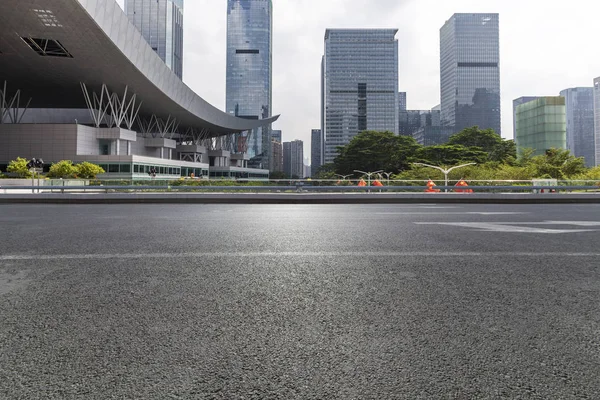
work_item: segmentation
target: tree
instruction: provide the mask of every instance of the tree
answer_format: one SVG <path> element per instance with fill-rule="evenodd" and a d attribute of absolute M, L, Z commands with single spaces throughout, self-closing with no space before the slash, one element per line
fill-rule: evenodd
<path fill-rule="evenodd" d="M 536 156 L 531 158 L 530 163 L 535 170 L 535 176 L 541 178 L 547 177 L 555 179 L 566 179 L 584 173 L 587 169 L 585 166 L 585 160 L 581 157 L 574 157 L 569 150 L 559 149 L 552 148 L 546 151 L 545 155 Z"/>
<path fill-rule="evenodd" d="M 312 178 L 315 179 L 327 180 L 336 178 L 335 171 L 335 167 L 333 163 L 328 163 L 318 167 L 316 173 Z"/>
<path fill-rule="evenodd" d="M 49 172 L 47 176 L 50 178 L 60 179 L 60 178 L 64 179 L 68 179 L 77 177 L 77 173 L 78 171 L 76 166 L 74 166 L 72 162 L 68 160 L 64 160 L 57 163 L 51 165 Z"/>
<path fill-rule="evenodd" d="M 487 159 L 488 154 L 477 147 L 467 147 L 460 145 L 438 145 L 434 146 L 429 146 L 420 148 L 417 153 L 418 161 L 438 166 L 452 166 L 464 163 L 474 162 L 477 163 L 484 163 Z"/>
<path fill-rule="evenodd" d="M 339 148 L 339 154 L 335 159 L 333 164 L 336 173 L 343 174 L 349 174 L 357 170 L 370 171 L 383 170 L 396 173 L 407 168 L 414 159 L 417 150 L 421 147 L 412 137 L 402 136 L 398 136 L 391 132 L 364 131 L 355 136 L 348 145 Z"/>
<path fill-rule="evenodd" d="M 10 162 L 7 168 L 7 172 L 15 175 L 19 178 L 30 178 L 32 175 L 27 166 L 28 160 L 23 158 L 19 157 L 17 159 L 10 161 Z"/>
<path fill-rule="evenodd" d="M 470 128 L 467 128 L 458 133 L 451 136 L 447 144 L 452 145 L 460 145 L 471 148 L 476 147 L 488 154 L 488 161 L 495 161 L 513 163 L 517 156 L 516 143 L 512 140 L 505 140 L 491 129 L 482 130 L 475 126 Z"/>
<path fill-rule="evenodd" d="M 87 162 L 82 162 L 84 163 L 79 164 L 75 167 L 76 169 L 75 175 L 80 178 L 85 179 L 95 179 L 97 175 L 105 173 L 105 170 L 98 165 Z"/>
<path fill-rule="evenodd" d="M 282 171 L 275 171 L 270 173 L 270 179 L 274 180 L 289 179 L 288 175 L 286 174 Z"/>

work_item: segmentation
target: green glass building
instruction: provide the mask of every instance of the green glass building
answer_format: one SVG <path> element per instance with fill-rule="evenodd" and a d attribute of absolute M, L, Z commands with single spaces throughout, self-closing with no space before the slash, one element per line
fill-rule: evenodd
<path fill-rule="evenodd" d="M 517 106 L 516 111 L 516 134 L 515 138 L 519 155 L 525 148 L 531 148 L 535 150 L 535 155 L 542 155 L 549 149 L 553 148 L 566 149 L 567 147 L 565 97 L 541 97 Z"/>

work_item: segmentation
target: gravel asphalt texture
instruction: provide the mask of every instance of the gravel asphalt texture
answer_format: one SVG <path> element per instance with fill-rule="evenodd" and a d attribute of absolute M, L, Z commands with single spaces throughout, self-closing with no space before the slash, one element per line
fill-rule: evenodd
<path fill-rule="evenodd" d="M 600 399 L 600 205 L 417 205 L 0 205 L 0 399 Z"/>

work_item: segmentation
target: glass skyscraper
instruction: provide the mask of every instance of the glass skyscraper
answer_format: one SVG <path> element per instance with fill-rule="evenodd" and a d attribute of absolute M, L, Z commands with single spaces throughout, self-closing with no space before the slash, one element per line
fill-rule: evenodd
<path fill-rule="evenodd" d="M 567 89 L 560 92 L 561 96 L 565 97 L 566 113 L 567 148 L 571 153 L 577 157 L 583 157 L 588 167 L 595 166 L 595 142 L 594 119 L 594 89 L 591 87 L 580 87 Z"/>
<path fill-rule="evenodd" d="M 595 131 L 595 162 L 597 166 L 600 165 L 600 76 L 594 80 L 594 109 Z"/>
<path fill-rule="evenodd" d="M 496 133 L 501 134 L 500 72 L 499 65 L 500 60 L 499 41 L 499 14 L 454 14 L 440 30 L 441 104 L 441 117 L 443 126 L 452 126 L 456 132 L 468 127 L 478 126 L 482 129 L 492 128 Z"/>
<path fill-rule="evenodd" d="M 338 154 L 337 147 L 346 145 L 358 133 L 366 130 L 389 131 L 398 134 L 398 42 L 395 37 L 397 29 L 327 29 L 325 36 L 325 53 L 322 66 L 323 104 L 322 112 L 325 143 L 324 150 L 324 163 L 331 163 Z"/>
<path fill-rule="evenodd" d="M 311 175 L 312 177 L 316 176 L 318 169 L 323 165 L 323 159 L 322 155 L 323 151 L 323 146 L 322 133 L 321 129 L 312 129 L 311 134 Z"/>
<path fill-rule="evenodd" d="M 272 0 L 227 0 L 227 60 L 226 83 L 226 111 L 239 117 L 251 119 L 264 119 L 272 116 Z M 250 158 L 249 167 L 268 169 L 271 150 L 271 127 L 267 126 L 253 131 L 236 135 L 234 151 L 247 152 Z"/>
<path fill-rule="evenodd" d="M 181 79 L 183 75 L 183 17 L 184 7 L 183 0 L 125 0 L 124 4 L 125 12 L 130 20 L 141 33 L 147 42 L 172 71 Z"/>

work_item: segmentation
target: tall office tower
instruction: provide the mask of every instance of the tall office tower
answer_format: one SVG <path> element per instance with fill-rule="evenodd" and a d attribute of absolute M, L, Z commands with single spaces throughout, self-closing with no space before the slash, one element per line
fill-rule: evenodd
<path fill-rule="evenodd" d="M 322 69 L 323 77 L 323 133 L 325 140 L 324 163 L 331 163 L 338 154 L 337 147 L 347 145 L 356 134 L 362 131 L 370 130 L 398 132 L 398 42 L 395 37 L 397 29 L 327 29 L 325 35 L 325 52 Z"/>
<path fill-rule="evenodd" d="M 264 119 L 272 116 L 272 0 L 227 0 L 227 60 L 226 83 L 226 111 L 238 117 L 252 119 Z M 236 135 L 237 149 L 247 152 L 250 158 L 249 166 L 253 168 L 269 169 L 269 161 L 271 150 L 271 127 L 267 126 L 247 133 Z"/>
<path fill-rule="evenodd" d="M 312 177 L 316 176 L 318 170 L 323 164 L 323 150 L 322 131 L 319 129 L 313 129 L 311 132 L 311 175 Z"/>
<path fill-rule="evenodd" d="M 443 126 L 452 126 L 457 133 L 466 127 L 478 126 L 482 129 L 492 128 L 496 133 L 501 134 L 500 72 L 499 65 L 500 58 L 499 43 L 499 14 L 454 14 L 440 30 L 441 102 L 441 117 Z"/>
<path fill-rule="evenodd" d="M 597 166 L 600 165 L 600 76 L 594 80 L 594 112 L 595 118 L 594 116 L 595 124 L 595 162 Z"/>
<path fill-rule="evenodd" d="M 535 100 L 539 98 L 538 96 L 524 96 L 513 100 L 513 138 L 516 138 L 516 121 L 517 117 L 516 112 L 518 106 L 525 103 Z"/>
<path fill-rule="evenodd" d="M 577 157 L 584 157 L 587 167 L 592 167 L 596 165 L 595 154 L 594 108 L 594 91 L 593 87 L 580 87 L 576 88 L 571 88 L 561 91 L 560 95 L 565 97 L 566 113 L 566 122 L 567 148 L 571 153 Z"/>
<path fill-rule="evenodd" d="M 277 140 L 274 137 L 271 142 L 271 148 L 272 146 L 270 161 L 270 166 L 269 168 L 270 172 L 283 172 L 283 148 L 282 143 Z"/>
<path fill-rule="evenodd" d="M 141 33 L 147 42 L 172 71 L 181 79 L 183 75 L 183 22 L 184 0 L 125 0 L 124 4 L 125 12 L 132 23 Z"/>
<path fill-rule="evenodd" d="M 304 167 L 303 142 L 299 140 L 295 140 L 295 141 L 283 143 L 283 169 L 284 173 L 291 177 L 304 178 Z"/>

